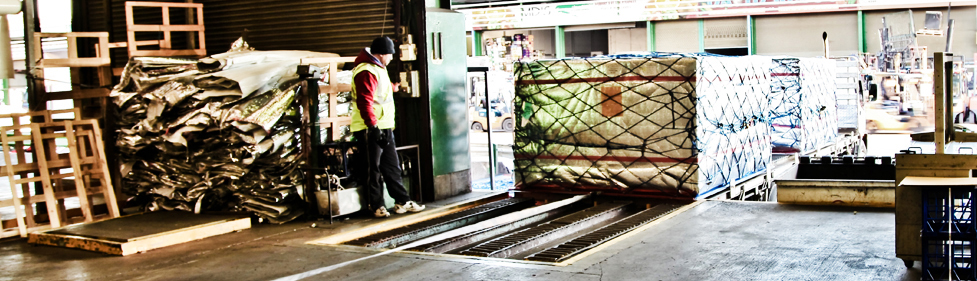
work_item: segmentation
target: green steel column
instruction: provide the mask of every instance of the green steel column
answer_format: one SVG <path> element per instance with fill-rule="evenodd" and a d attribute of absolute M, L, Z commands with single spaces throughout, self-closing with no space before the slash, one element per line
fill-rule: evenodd
<path fill-rule="evenodd" d="M 704 21 L 705 20 L 702 19 L 698 20 L 698 34 L 699 52 L 705 52 L 705 47 L 704 40 L 705 34 Z"/>
<path fill-rule="evenodd" d="M 750 15 L 747 15 L 747 28 L 749 44 L 748 51 L 749 55 L 756 55 L 756 35 L 755 22 L 755 18 Z"/>
<path fill-rule="evenodd" d="M 557 59 L 562 59 L 566 57 L 565 46 L 565 34 L 563 26 L 555 26 L 555 55 Z"/>
<path fill-rule="evenodd" d="M 655 52 L 656 50 L 655 31 L 655 22 L 648 20 L 650 21 L 646 21 L 646 29 L 647 41 L 646 39 L 647 45 L 647 50 L 651 52 Z"/>
<path fill-rule="evenodd" d="M 482 56 L 483 48 L 482 35 L 482 31 L 472 31 L 473 56 Z"/>
<path fill-rule="evenodd" d="M 865 16 L 862 10 L 857 11 L 858 29 L 858 48 L 860 53 L 867 53 L 867 47 L 865 33 Z"/>

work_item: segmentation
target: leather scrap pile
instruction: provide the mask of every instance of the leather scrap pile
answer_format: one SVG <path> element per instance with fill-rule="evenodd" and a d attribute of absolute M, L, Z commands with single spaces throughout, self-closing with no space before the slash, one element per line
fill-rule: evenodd
<path fill-rule="evenodd" d="M 120 150 L 124 193 L 150 199 L 148 209 L 196 211 L 213 210 L 251 212 L 273 223 L 283 223 L 301 216 L 305 208 L 301 151 L 299 136 L 301 110 L 296 100 L 302 83 L 295 70 L 302 58 L 339 56 L 334 54 L 302 51 L 253 51 L 245 49 L 232 50 L 228 52 L 197 60 L 145 57 L 132 59 L 127 65 L 120 83 L 111 93 L 119 108 L 117 144 Z"/>

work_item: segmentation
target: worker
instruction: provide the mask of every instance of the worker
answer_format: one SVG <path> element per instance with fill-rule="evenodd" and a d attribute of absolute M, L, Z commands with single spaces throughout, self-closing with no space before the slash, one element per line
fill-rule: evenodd
<path fill-rule="evenodd" d="M 964 123 L 973 124 L 977 124 L 977 113 L 971 110 L 969 104 L 965 104 L 964 109 L 959 113 L 955 115 L 954 120 L 954 124 Z"/>
<path fill-rule="evenodd" d="M 353 70 L 352 105 L 350 129 L 358 143 L 360 152 L 367 156 L 359 162 L 359 179 L 364 181 L 367 192 L 367 209 L 373 211 L 375 217 L 389 217 L 390 215 L 384 204 L 383 190 L 384 182 L 390 196 L 395 200 L 394 213 L 417 212 L 424 210 L 424 206 L 411 201 L 402 182 L 400 163 L 396 150 L 393 132 L 395 124 L 395 109 L 392 89 L 399 87 L 391 82 L 385 66 L 393 59 L 395 50 L 393 41 L 386 37 L 379 37 L 372 41 L 370 48 L 364 48 L 353 62 L 357 65 Z"/>

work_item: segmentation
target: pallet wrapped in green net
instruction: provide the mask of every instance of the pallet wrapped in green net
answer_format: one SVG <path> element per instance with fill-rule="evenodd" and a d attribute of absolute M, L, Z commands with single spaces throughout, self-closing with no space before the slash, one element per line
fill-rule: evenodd
<path fill-rule="evenodd" d="M 700 197 L 712 193 L 733 182 L 745 179 L 765 170 L 770 161 L 770 127 L 768 122 L 769 70 L 770 59 L 759 57 L 728 57 L 659 55 L 646 57 L 548 60 L 518 63 L 516 67 L 516 95 L 514 101 L 517 125 L 514 150 L 517 182 L 520 189 L 537 190 L 600 191 L 674 198 Z"/>

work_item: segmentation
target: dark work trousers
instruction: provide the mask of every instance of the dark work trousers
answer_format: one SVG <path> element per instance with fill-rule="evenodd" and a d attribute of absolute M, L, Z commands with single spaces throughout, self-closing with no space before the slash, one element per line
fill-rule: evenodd
<path fill-rule="evenodd" d="M 388 142 L 384 145 L 378 145 L 375 139 L 368 139 L 368 129 L 359 131 L 353 133 L 360 151 L 365 157 L 354 161 L 358 166 L 358 180 L 365 183 L 368 207 L 369 211 L 374 211 L 381 206 L 385 206 L 383 196 L 383 183 L 386 183 L 388 193 L 394 199 L 396 204 L 405 204 L 410 199 L 402 182 L 402 172 L 392 129 L 382 129 L 381 133 Z"/>

